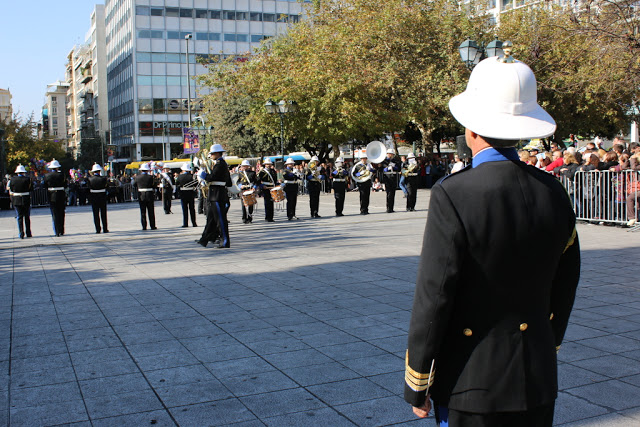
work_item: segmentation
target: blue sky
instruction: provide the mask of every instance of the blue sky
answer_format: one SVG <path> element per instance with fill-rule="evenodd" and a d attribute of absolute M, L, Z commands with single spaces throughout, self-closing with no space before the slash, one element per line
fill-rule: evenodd
<path fill-rule="evenodd" d="M 74 45 L 84 43 L 84 38 L 90 27 L 90 16 L 95 4 L 102 3 L 83 0 L 65 0 L 61 1 L 39 0 L 0 0 L 0 9 L 2 17 L 0 28 L 0 88 L 10 88 L 14 113 L 19 112 L 23 119 L 34 111 L 36 121 L 41 121 L 41 109 L 47 84 L 60 80 L 64 80 L 66 57 Z"/>

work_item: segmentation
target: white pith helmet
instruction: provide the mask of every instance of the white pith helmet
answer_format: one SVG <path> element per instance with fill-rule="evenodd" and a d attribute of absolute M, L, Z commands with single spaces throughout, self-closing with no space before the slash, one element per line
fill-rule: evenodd
<path fill-rule="evenodd" d="M 18 165 L 15 171 L 15 173 L 25 173 L 27 172 L 24 166 L 20 164 L 21 165 Z"/>
<path fill-rule="evenodd" d="M 184 171 L 191 171 L 192 169 L 191 163 L 190 162 L 186 162 L 181 166 L 181 170 Z"/>
<path fill-rule="evenodd" d="M 145 163 L 141 165 L 139 169 L 141 171 L 150 171 L 150 168 L 148 164 L 146 163 Z"/>
<path fill-rule="evenodd" d="M 414 152 L 413 154 L 412 152 L 407 155 L 407 159 L 415 158 Z"/>
<path fill-rule="evenodd" d="M 55 159 L 54 159 L 49 163 L 48 167 L 51 169 L 56 169 L 61 167 L 60 163 Z"/>
<path fill-rule="evenodd" d="M 209 153 L 225 152 L 226 151 L 222 146 L 221 144 L 213 144 L 210 148 Z"/>
<path fill-rule="evenodd" d="M 263 164 L 273 164 L 273 163 L 269 157 L 265 157 L 265 160 L 264 158 Z"/>
<path fill-rule="evenodd" d="M 387 149 L 386 153 L 389 154 L 395 154 L 395 150 L 391 148 L 390 148 L 388 149 Z"/>
<path fill-rule="evenodd" d="M 295 164 L 295 162 L 290 156 L 285 162 L 285 164 Z"/>
<path fill-rule="evenodd" d="M 241 163 L 241 166 L 251 166 L 250 162 L 249 161 L 245 159 L 245 161 L 244 159 Z"/>
<path fill-rule="evenodd" d="M 91 172 L 100 172 L 104 169 L 101 166 L 96 163 L 94 163 L 93 168 L 92 166 Z"/>

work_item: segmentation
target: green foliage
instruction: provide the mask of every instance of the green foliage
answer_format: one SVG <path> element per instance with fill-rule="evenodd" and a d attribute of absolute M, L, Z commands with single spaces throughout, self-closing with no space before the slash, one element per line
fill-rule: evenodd
<path fill-rule="evenodd" d="M 94 137 L 83 137 L 80 144 L 80 148 L 77 160 L 77 165 L 80 170 L 90 170 L 94 163 L 102 164 L 103 154 L 102 150 L 105 148 L 104 142 L 99 134 L 96 132 Z M 105 160 L 106 156 L 104 156 Z"/>

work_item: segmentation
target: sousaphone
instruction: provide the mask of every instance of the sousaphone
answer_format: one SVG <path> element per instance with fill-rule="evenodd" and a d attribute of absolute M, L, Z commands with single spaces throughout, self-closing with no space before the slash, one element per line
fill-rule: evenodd
<path fill-rule="evenodd" d="M 373 141 L 368 144 L 366 148 L 366 152 L 369 163 L 373 163 L 378 164 L 382 162 L 386 157 L 386 147 L 382 142 L 378 141 Z"/>

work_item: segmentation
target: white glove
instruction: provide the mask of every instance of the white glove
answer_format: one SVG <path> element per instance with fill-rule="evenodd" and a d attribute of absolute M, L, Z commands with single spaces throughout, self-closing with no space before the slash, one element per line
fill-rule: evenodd
<path fill-rule="evenodd" d="M 205 170 L 201 170 L 198 175 L 203 181 L 205 179 L 207 174 Z"/>

